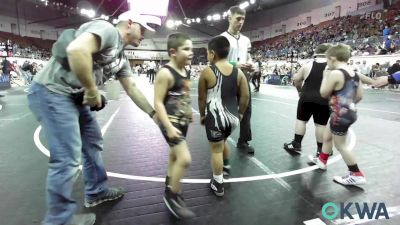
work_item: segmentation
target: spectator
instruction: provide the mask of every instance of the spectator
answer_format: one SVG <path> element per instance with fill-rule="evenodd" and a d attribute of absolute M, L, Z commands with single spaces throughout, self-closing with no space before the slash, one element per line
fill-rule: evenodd
<path fill-rule="evenodd" d="M 387 25 L 386 25 L 384 30 L 383 31 L 383 35 L 385 39 L 391 34 L 391 30 L 389 26 Z"/>
<path fill-rule="evenodd" d="M 359 73 L 360 73 L 367 76 L 370 76 L 371 69 L 369 65 L 367 64 L 366 60 L 363 60 L 363 62 L 359 67 L 359 71 L 358 69 Z"/>
<path fill-rule="evenodd" d="M 389 75 L 391 75 L 399 71 L 400 71 L 400 60 L 397 60 L 396 63 L 391 66 L 387 71 Z M 390 88 L 398 88 L 399 86 L 399 84 L 392 84 L 392 85 L 388 87 Z"/>
<path fill-rule="evenodd" d="M 30 84 L 32 80 L 33 77 L 32 76 L 31 71 L 30 73 L 32 66 L 31 64 L 27 59 L 23 64 L 21 68 L 21 72 L 25 80 L 26 85 L 27 84 Z"/>
<path fill-rule="evenodd" d="M 391 53 L 394 52 L 394 44 L 393 46 L 391 38 L 392 37 L 388 36 L 385 41 L 385 48 L 387 52 L 387 53 Z"/>
<path fill-rule="evenodd" d="M 379 63 L 376 63 L 376 64 L 372 66 L 372 72 L 374 79 L 376 77 L 378 72 L 381 71 L 381 67 Z"/>
<path fill-rule="evenodd" d="M 358 71 L 358 66 L 354 64 L 354 61 L 352 60 L 350 60 L 348 65 L 354 70 L 352 71 Z"/>
<path fill-rule="evenodd" d="M 31 64 L 30 71 L 31 75 L 34 76 L 36 75 L 38 71 L 38 67 L 36 62 L 34 62 Z"/>
<path fill-rule="evenodd" d="M 394 52 L 397 52 L 399 49 L 400 43 L 400 39 L 398 34 L 397 34 L 393 36 L 392 39 L 392 43 L 394 47 Z"/>
<path fill-rule="evenodd" d="M 27 59 L 23 64 L 21 68 L 23 71 L 30 71 L 31 64 L 30 63 Z"/>
<path fill-rule="evenodd" d="M 395 73 L 396 72 L 400 71 L 400 60 L 397 60 L 395 64 L 394 64 L 389 68 L 387 72 L 390 74 L 388 75 L 391 75 Z"/>
<path fill-rule="evenodd" d="M 2 68 L 3 74 L 8 75 L 10 75 L 10 73 L 12 69 L 11 64 L 7 59 L 6 57 L 5 57 L 2 63 Z"/>

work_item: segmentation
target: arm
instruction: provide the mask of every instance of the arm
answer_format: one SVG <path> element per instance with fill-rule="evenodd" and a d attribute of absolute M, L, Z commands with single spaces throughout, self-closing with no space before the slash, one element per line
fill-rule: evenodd
<path fill-rule="evenodd" d="M 167 133 L 168 133 L 175 128 L 174 127 L 170 121 L 164 104 L 164 100 L 168 91 L 169 88 L 172 83 L 172 77 L 168 70 L 164 68 L 157 73 L 154 88 L 154 104 L 156 112 L 157 112 L 158 118 L 167 131 Z"/>
<path fill-rule="evenodd" d="M 294 85 L 296 88 L 299 94 L 301 91 L 302 85 L 303 85 L 305 70 L 305 69 L 303 65 L 295 75 L 294 74 L 293 81 Z"/>
<path fill-rule="evenodd" d="M 324 73 L 323 78 L 320 89 L 320 93 L 323 98 L 329 98 L 334 90 L 338 82 L 338 77 L 343 76 L 341 73 L 341 72 L 335 70 L 331 71 L 329 71 L 325 70 Z"/>
<path fill-rule="evenodd" d="M 234 66 L 235 66 L 239 69 L 240 69 L 245 72 L 248 73 L 246 72 L 251 72 L 253 70 L 252 59 L 250 53 L 248 53 L 246 59 L 247 57 L 246 63 L 240 64 L 242 63 L 236 62 Z"/>
<path fill-rule="evenodd" d="M 208 74 L 213 71 L 208 67 L 202 71 L 199 79 L 198 88 L 198 101 L 200 117 L 203 118 L 205 115 L 206 106 L 207 94 L 207 74 Z"/>
<path fill-rule="evenodd" d="M 100 42 L 99 38 L 95 35 L 90 33 L 84 33 L 79 36 L 73 41 L 69 44 L 66 50 L 68 58 L 69 65 L 71 70 L 78 78 L 81 83 L 85 89 L 89 90 L 98 89 L 92 75 L 93 73 L 93 62 L 92 55 L 100 50 Z"/>
<path fill-rule="evenodd" d="M 360 79 L 359 85 L 357 89 L 356 97 L 355 99 L 355 103 L 359 103 L 363 97 L 363 91 L 364 93 L 362 86 L 362 82 Z"/>
<path fill-rule="evenodd" d="M 249 98 L 250 98 L 247 80 L 245 76 L 241 70 L 239 70 L 238 73 L 239 91 L 239 107 L 240 121 L 247 108 L 249 102 Z"/>
<path fill-rule="evenodd" d="M 119 78 L 119 80 L 122 86 L 127 94 L 132 100 L 140 109 L 148 114 L 152 117 L 154 116 L 154 110 L 152 106 L 149 103 L 143 94 L 136 85 L 132 77 L 128 76 L 123 77 Z"/>
<path fill-rule="evenodd" d="M 400 71 L 398 72 L 396 72 L 391 75 L 378 77 L 376 80 L 374 85 L 377 87 L 383 87 L 389 84 L 400 84 Z"/>
<path fill-rule="evenodd" d="M 245 61 L 249 64 L 252 64 L 253 63 L 251 54 L 249 52 L 247 55 L 247 60 Z"/>
<path fill-rule="evenodd" d="M 84 33 L 79 36 L 73 41 L 69 44 L 66 50 L 67 55 L 70 68 L 72 72 L 76 75 L 78 79 L 81 83 L 85 90 L 84 99 L 83 104 L 87 104 L 92 107 L 100 108 L 102 105 L 101 98 L 99 93 L 94 79 L 93 78 L 93 63 L 92 54 L 98 52 L 100 49 L 100 41 L 98 37 L 93 34 L 89 33 Z"/>
<path fill-rule="evenodd" d="M 380 76 L 382 77 L 378 77 L 375 82 L 374 86 L 378 88 L 384 87 L 388 85 L 389 84 L 388 77 L 389 76 Z"/>
<path fill-rule="evenodd" d="M 361 82 L 365 84 L 372 85 L 376 84 L 375 83 L 375 80 L 374 80 L 371 78 L 363 74 L 359 73 L 357 73 L 359 77 Z"/>

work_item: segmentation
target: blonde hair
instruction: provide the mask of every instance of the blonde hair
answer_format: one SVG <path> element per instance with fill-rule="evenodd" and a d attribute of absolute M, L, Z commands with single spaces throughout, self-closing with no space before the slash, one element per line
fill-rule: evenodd
<path fill-rule="evenodd" d="M 326 53 L 328 49 L 332 47 L 332 45 L 330 44 L 324 43 L 326 44 L 321 44 L 317 46 L 315 50 L 315 54 L 324 54 Z"/>
<path fill-rule="evenodd" d="M 349 45 L 339 44 L 330 48 L 329 48 L 326 54 L 327 57 L 335 57 L 338 61 L 343 62 L 348 62 L 351 56 L 350 49 Z"/>

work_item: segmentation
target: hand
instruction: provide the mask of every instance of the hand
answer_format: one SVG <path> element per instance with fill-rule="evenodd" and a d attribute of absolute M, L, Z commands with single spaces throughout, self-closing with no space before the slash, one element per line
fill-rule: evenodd
<path fill-rule="evenodd" d="M 168 129 L 167 130 L 167 135 L 170 140 L 175 140 L 181 138 L 182 134 L 181 131 L 176 128 L 177 127 L 172 126 Z"/>
<path fill-rule="evenodd" d="M 251 71 L 252 69 L 252 64 L 246 63 L 242 64 L 238 64 L 240 65 L 238 66 L 241 70 L 246 71 Z"/>
<path fill-rule="evenodd" d="M 388 76 L 380 76 L 382 77 L 378 77 L 375 81 L 373 85 L 374 86 L 378 88 L 384 87 L 385 86 L 389 84 L 388 80 Z"/>
<path fill-rule="evenodd" d="M 102 107 L 102 102 L 101 97 L 97 88 L 98 87 L 91 89 L 85 89 L 84 97 L 83 100 L 83 104 L 87 105 L 91 107 L 95 107 L 100 108 Z"/>
<path fill-rule="evenodd" d="M 239 114 L 239 119 L 241 122 L 243 118 L 243 114 Z"/>
<path fill-rule="evenodd" d="M 200 119 L 201 126 L 202 124 L 204 127 L 205 123 L 205 120 L 206 116 L 202 116 Z"/>

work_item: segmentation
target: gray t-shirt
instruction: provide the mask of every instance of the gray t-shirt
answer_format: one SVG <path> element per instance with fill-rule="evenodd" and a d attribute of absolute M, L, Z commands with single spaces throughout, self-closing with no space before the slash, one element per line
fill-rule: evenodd
<path fill-rule="evenodd" d="M 80 26 L 75 35 L 77 37 L 83 33 L 91 33 L 97 35 L 100 40 L 100 51 L 94 54 L 93 55 L 93 76 L 96 80 L 97 84 L 101 83 L 103 76 L 110 77 L 114 75 L 118 78 L 126 76 L 131 76 L 131 72 L 129 63 L 123 51 L 124 47 L 121 36 L 116 28 L 111 24 L 105 21 L 101 21 L 100 20 L 86 23 Z M 44 85 L 50 90 L 54 92 L 67 95 L 83 91 L 82 85 L 75 74 L 73 72 L 65 70 L 59 62 L 52 56 L 49 61 L 41 71 L 34 77 L 34 82 Z"/>

